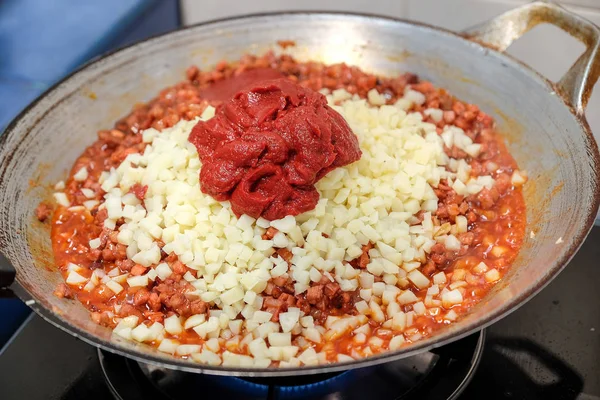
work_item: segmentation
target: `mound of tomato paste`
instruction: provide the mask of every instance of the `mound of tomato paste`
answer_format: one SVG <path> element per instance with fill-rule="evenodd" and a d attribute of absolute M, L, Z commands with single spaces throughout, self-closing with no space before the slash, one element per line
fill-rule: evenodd
<path fill-rule="evenodd" d="M 256 83 L 238 92 L 217 107 L 214 117 L 207 121 L 200 121 L 189 136 L 189 141 L 197 148 L 202 164 L 200 175 L 201 190 L 220 201 L 230 200 L 235 215 L 246 214 L 256 218 L 261 216 L 269 220 L 279 219 L 289 215 L 296 215 L 314 208 L 318 202 L 319 196 L 314 184 L 330 171 L 358 160 L 361 156 L 357 138 L 341 115 L 328 106 L 325 96 L 286 79 L 275 79 Z"/>

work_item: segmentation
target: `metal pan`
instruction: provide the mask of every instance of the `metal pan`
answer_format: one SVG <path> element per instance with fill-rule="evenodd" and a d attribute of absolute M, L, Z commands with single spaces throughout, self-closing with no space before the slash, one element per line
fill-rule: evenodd
<path fill-rule="evenodd" d="M 580 246 L 592 226 L 599 205 L 599 151 L 583 114 L 593 86 L 600 74 L 600 28 L 552 3 L 535 2 L 511 11 L 460 34 L 421 24 L 367 15 L 298 12 L 256 15 L 215 21 L 160 36 L 104 56 L 68 76 L 27 108 L 7 129 L 0 139 L 0 244 L 2 253 L 16 270 L 16 280 L 7 290 L 21 298 L 46 320 L 90 344 L 142 361 L 188 371 L 227 375 L 266 376 L 310 374 L 355 368 L 394 360 L 449 343 L 493 323 L 526 302 L 562 270 Z M 528 213 L 528 231 L 535 231 L 535 237 L 528 236 L 512 270 L 487 298 L 462 319 L 426 339 L 404 349 L 361 360 L 318 367 L 285 369 L 247 369 L 205 366 L 173 358 L 148 347 L 112 337 L 110 331 L 93 323 L 79 302 L 58 299 L 51 294 L 62 278 L 54 269 L 48 229 L 34 220 L 33 211 L 50 190 L 43 187 L 63 178 L 77 156 L 94 141 L 96 131 L 110 126 L 136 102 L 151 99 L 160 89 L 181 79 L 186 67 L 194 63 L 205 69 L 223 58 L 233 60 L 248 52 L 261 53 L 271 48 L 276 40 L 294 40 L 297 45 L 289 50 L 296 58 L 353 64 L 380 74 L 393 74 L 403 71 L 415 72 L 462 99 L 479 105 L 497 120 L 520 167 L 528 171 L 530 178 L 525 190 Z M 510 43 L 534 26 L 544 22 L 555 24 L 582 41 L 588 48 L 559 82 L 551 82 L 503 52 Z M 2 277 L 11 279 L 9 270 Z"/>

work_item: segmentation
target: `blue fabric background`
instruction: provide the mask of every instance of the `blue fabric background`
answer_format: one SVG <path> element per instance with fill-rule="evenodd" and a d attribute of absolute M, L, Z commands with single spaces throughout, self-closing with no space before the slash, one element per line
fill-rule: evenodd
<path fill-rule="evenodd" d="M 179 9 L 177 0 L 101 0 L 96 1 L 80 0 L 0 0 L 0 133 L 21 110 L 58 80 L 89 59 L 111 49 L 123 46 L 150 36 L 174 29 L 179 26 Z M 0 299 L 0 345 L 1 347 L 31 311 L 17 299 Z"/>

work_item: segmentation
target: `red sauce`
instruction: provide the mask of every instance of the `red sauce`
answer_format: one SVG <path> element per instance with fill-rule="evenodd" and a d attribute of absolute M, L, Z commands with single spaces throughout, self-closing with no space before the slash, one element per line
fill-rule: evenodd
<path fill-rule="evenodd" d="M 316 206 L 319 196 L 314 184 L 330 171 L 358 160 L 361 155 L 358 140 L 341 115 L 328 106 L 324 95 L 301 86 L 287 79 L 276 79 L 254 84 L 217 107 L 215 116 L 207 121 L 200 121 L 190 134 L 189 141 L 196 146 L 203 164 L 200 174 L 201 190 L 220 201 L 231 200 L 232 210 L 239 216 L 243 214 L 273 220 L 309 211 Z"/>
<path fill-rule="evenodd" d="M 258 68 L 244 71 L 234 77 L 218 81 L 200 91 L 200 96 L 205 99 L 211 101 L 226 101 L 228 100 L 241 90 L 256 83 L 261 81 L 282 78 L 286 77 L 281 72 L 271 68 Z"/>

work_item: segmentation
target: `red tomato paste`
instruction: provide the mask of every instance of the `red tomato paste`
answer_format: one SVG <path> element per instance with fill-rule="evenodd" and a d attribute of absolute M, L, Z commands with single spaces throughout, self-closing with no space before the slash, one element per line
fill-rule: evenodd
<path fill-rule="evenodd" d="M 246 214 L 256 218 L 260 216 L 270 220 L 279 219 L 289 215 L 296 215 L 314 208 L 318 202 L 319 196 L 314 184 L 330 171 L 358 160 L 361 154 L 357 138 L 341 115 L 328 106 L 324 95 L 285 79 L 275 79 L 261 82 L 248 86 L 217 107 L 215 115 L 211 120 L 198 122 L 188 140 L 196 146 L 202 163 L 200 182 L 202 191 L 221 201 L 230 199 L 235 215 Z"/>
<path fill-rule="evenodd" d="M 244 71 L 234 77 L 217 81 L 200 91 L 200 96 L 204 99 L 211 101 L 224 101 L 228 100 L 241 90 L 257 82 L 285 77 L 280 71 L 270 68 L 257 68 Z"/>

